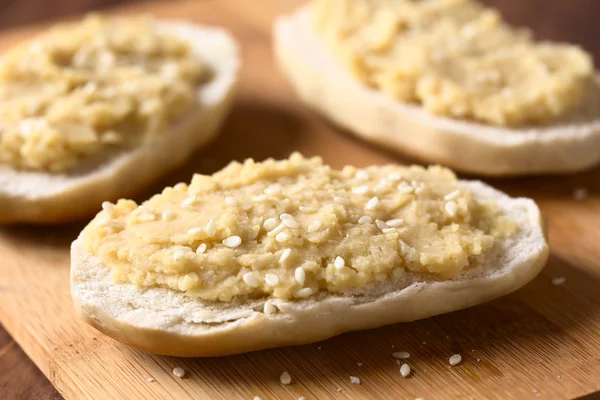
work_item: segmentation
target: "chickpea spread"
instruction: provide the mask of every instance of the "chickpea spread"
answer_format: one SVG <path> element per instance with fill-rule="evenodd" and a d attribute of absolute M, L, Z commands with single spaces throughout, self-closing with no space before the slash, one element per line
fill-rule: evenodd
<path fill-rule="evenodd" d="M 374 166 L 362 169 L 349 166 L 335 171 L 317 158 L 306 159 L 296 153 L 286 160 L 278 161 L 271 159 L 258 163 L 250 159 L 242 163 L 234 162 L 212 176 L 195 175 L 189 186 L 183 183 L 167 188 L 139 206 L 133 200 L 119 200 L 116 204 L 104 203 L 103 209 L 82 232 L 83 245 L 109 269 L 115 282 L 130 282 L 142 287 L 165 287 L 207 300 L 229 301 L 237 296 L 272 297 L 285 299 L 305 298 L 322 291 L 341 293 L 374 282 L 400 279 L 409 271 L 430 274 L 446 279 L 476 265 L 478 256 L 490 249 L 498 237 L 510 235 L 517 229 L 516 223 L 501 215 L 494 202 L 478 202 L 469 190 L 459 183 L 451 171 L 441 167 Z"/>
<path fill-rule="evenodd" d="M 188 43 L 171 34 L 157 30 L 156 23 L 146 18 L 106 20 L 97 16 L 89 16 L 79 23 L 55 27 L 34 41 L 16 47 L 3 55 L 0 61 L 0 163 L 17 169 L 62 172 L 74 168 L 82 158 L 116 147 L 134 146 L 151 136 L 161 133 L 164 128 L 190 110 L 196 100 L 197 87 L 207 79 L 208 69 L 194 54 Z"/>
<path fill-rule="evenodd" d="M 534 41 L 528 30 L 514 28 L 505 23 L 497 11 L 486 7 L 473 0 L 313 0 L 313 18 L 316 29 L 333 52 L 351 71 L 358 80 L 400 101 L 419 104 L 431 114 L 468 119 L 501 126 L 547 123 L 580 105 L 585 97 L 586 90 L 594 81 L 594 67 L 591 57 L 582 49 L 573 45 Z"/>

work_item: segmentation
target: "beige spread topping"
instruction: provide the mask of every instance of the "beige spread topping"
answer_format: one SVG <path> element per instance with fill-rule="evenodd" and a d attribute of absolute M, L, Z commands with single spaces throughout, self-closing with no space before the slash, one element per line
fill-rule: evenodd
<path fill-rule="evenodd" d="M 449 117 L 470 119 L 498 125 L 516 125 L 548 122 L 572 109 L 582 102 L 586 88 L 594 80 L 594 67 L 590 56 L 577 46 L 533 41 L 529 31 L 511 27 L 504 22 L 497 11 L 483 6 L 472 0 L 313 0 L 313 15 L 316 27 L 336 56 L 340 58 L 360 81 L 400 101 L 419 104 L 430 113 Z"/>
<path fill-rule="evenodd" d="M 78 24 L 59 26 L 46 33 L 33 42 L 20 45 L 3 55 L 0 64 L 0 162 L 19 169 L 42 170 L 56 172 L 70 170 L 84 157 L 117 146 L 130 146 L 139 144 L 143 139 L 159 133 L 190 109 L 196 100 L 196 88 L 207 78 L 208 70 L 194 54 L 188 43 L 169 33 L 158 32 L 154 22 L 146 18 L 105 20 L 99 17 L 88 17 Z"/>
<path fill-rule="evenodd" d="M 208 300 L 228 301 L 237 296 L 267 296 L 286 299 L 310 297 L 319 291 L 342 292 L 374 282 L 400 279 L 409 271 L 432 274 L 447 279 L 477 264 L 477 257 L 492 246 L 496 237 L 509 234 L 516 229 L 516 223 L 500 215 L 494 203 L 478 202 L 467 188 L 460 184 L 452 172 L 442 167 L 371 166 L 363 170 L 348 166 L 339 171 L 323 164 L 320 158 L 306 159 L 296 153 L 286 161 L 266 160 L 260 164 L 248 159 L 242 164 L 235 162 L 211 176 L 195 175 L 190 185 L 181 184 L 167 188 L 139 206 L 132 200 L 121 200 L 115 205 L 106 202 L 103 209 L 84 230 L 83 241 L 86 248 L 106 265 L 116 282 L 132 282 L 141 287 L 166 287 Z M 276 312 L 275 305 L 266 303 L 265 313 Z"/>

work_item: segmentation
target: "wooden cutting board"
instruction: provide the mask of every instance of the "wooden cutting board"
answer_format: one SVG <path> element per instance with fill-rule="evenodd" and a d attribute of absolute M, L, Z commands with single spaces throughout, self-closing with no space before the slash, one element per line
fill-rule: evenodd
<path fill-rule="evenodd" d="M 552 255 L 544 272 L 522 290 L 488 304 L 422 321 L 347 334 L 315 344 L 214 359 L 184 359 L 156 356 L 134 350 L 101 335 L 78 319 L 72 308 L 69 293 L 69 246 L 84 224 L 61 227 L 16 227 L 0 230 L 0 321 L 66 399 L 252 399 L 256 394 L 264 399 L 384 399 L 436 399 L 493 398 L 537 399 L 572 398 L 600 390 L 600 195 L 600 168 L 568 177 L 491 180 L 492 184 L 514 195 L 535 197 L 548 217 Z M 189 181 L 193 172 L 212 173 L 233 159 L 283 157 L 297 149 L 308 155 L 320 154 L 333 166 L 411 161 L 358 141 L 302 107 L 274 67 L 270 46 L 270 25 L 275 15 L 293 9 L 298 2 L 275 0 L 252 2 L 247 0 L 187 1 L 143 4 L 120 9 L 119 13 L 152 12 L 160 16 L 224 25 L 232 30 L 242 43 L 244 64 L 239 98 L 220 138 L 195 156 L 190 164 L 162 181 L 139 199 L 179 181 Z M 408 350 L 413 374 L 404 380 L 390 353 Z M 0 46 L 5 46 L 31 33 L 22 31 L 0 37 Z M 582 187 L 590 191 L 587 200 L 573 201 L 573 190 Z M 280 384 L 279 375 L 288 370 L 294 380 L 288 387 Z M 460 353 L 464 361 L 456 367 L 449 367 L 448 356 Z M 184 380 L 173 376 L 172 369 L 179 366 L 188 371 Z M 552 278 L 565 277 L 564 285 L 552 285 Z M 350 375 L 361 378 L 361 385 L 350 384 Z"/>

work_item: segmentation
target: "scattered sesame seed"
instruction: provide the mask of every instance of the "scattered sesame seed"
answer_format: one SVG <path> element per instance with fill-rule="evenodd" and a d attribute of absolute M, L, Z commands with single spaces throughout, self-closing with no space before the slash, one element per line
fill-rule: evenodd
<path fill-rule="evenodd" d="M 402 175 L 400 173 L 394 172 L 392 172 L 388 174 L 387 177 L 389 180 L 396 181 L 402 179 Z"/>
<path fill-rule="evenodd" d="M 269 300 L 270 301 L 266 301 L 264 305 L 264 313 L 269 315 L 274 314 L 277 312 L 277 307 Z"/>
<path fill-rule="evenodd" d="M 376 222 L 376 226 L 380 229 L 386 229 L 390 227 L 383 221 L 378 219 L 374 222 Z"/>
<path fill-rule="evenodd" d="M 364 364 L 361 362 L 357 362 L 357 366 L 360 367 Z"/>
<path fill-rule="evenodd" d="M 205 230 L 207 234 L 209 237 L 213 237 L 216 233 L 216 228 L 217 230 L 216 224 L 213 219 L 210 219 L 205 228 Z"/>
<path fill-rule="evenodd" d="M 253 205 L 249 203 L 246 203 L 242 205 L 241 208 L 243 211 L 247 211 L 251 209 L 253 206 Z"/>
<path fill-rule="evenodd" d="M 271 185 L 265 189 L 265 193 L 268 194 L 276 194 L 281 192 L 281 187 L 277 185 Z"/>
<path fill-rule="evenodd" d="M 453 217 L 454 216 L 455 216 L 458 210 L 458 206 L 456 202 L 452 201 L 448 201 L 445 205 L 445 210 L 449 216 Z"/>
<path fill-rule="evenodd" d="M 238 201 L 234 198 L 230 196 L 226 196 L 228 197 L 225 197 L 225 203 L 231 206 L 236 206 L 238 203 Z"/>
<path fill-rule="evenodd" d="M 556 277 L 552 279 L 552 284 L 557 286 L 562 284 L 565 283 L 566 279 L 564 276 L 560 276 L 562 277 Z"/>
<path fill-rule="evenodd" d="M 587 199 L 588 193 L 587 189 L 583 188 L 578 188 L 573 191 L 573 199 L 579 201 Z"/>
<path fill-rule="evenodd" d="M 396 227 L 400 226 L 404 224 L 404 220 L 402 219 L 393 219 L 386 221 L 386 223 L 389 227 Z"/>
<path fill-rule="evenodd" d="M 297 228 L 299 227 L 299 223 L 294 219 L 285 219 L 281 221 L 283 222 L 282 223 L 288 227 L 293 228 Z"/>
<path fill-rule="evenodd" d="M 352 384 L 356 384 L 360 385 L 361 383 L 360 378 L 359 378 L 355 376 L 350 376 L 350 383 Z"/>
<path fill-rule="evenodd" d="M 405 378 L 409 376 L 411 372 L 411 369 L 409 365 L 405 363 L 400 367 L 400 372 L 401 376 Z"/>
<path fill-rule="evenodd" d="M 287 248 L 282 251 L 279 261 L 281 263 L 285 262 L 289 257 L 290 256 L 292 251 L 290 248 Z"/>
<path fill-rule="evenodd" d="M 169 210 L 167 210 L 162 213 L 162 219 L 166 221 L 168 221 L 174 219 L 175 215 L 173 211 Z"/>
<path fill-rule="evenodd" d="M 255 396 L 254 395 L 253 400 L 264 400 L 259 396 Z"/>
<path fill-rule="evenodd" d="M 151 213 L 146 212 L 141 214 L 140 214 L 138 218 L 141 221 L 152 221 L 156 220 L 156 216 L 155 215 Z"/>
<path fill-rule="evenodd" d="M 181 207 L 188 207 L 192 205 L 197 199 L 197 196 L 193 195 L 188 197 L 181 202 Z"/>
<path fill-rule="evenodd" d="M 405 194 L 409 194 L 413 192 L 414 191 L 414 187 L 405 182 L 401 182 L 397 187 L 398 191 L 401 193 Z"/>
<path fill-rule="evenodd" d="M 281 242 L 280 243 L 288 241 L 291 237 L 291 235 L 287 232 L 279 232 L 276 236 L 275 238 L 277 242 Z"/>
<path fill-rule="evenodd" d="M 313 293 L 312 289 L 307 287 L 308 288 L 303 288 L 295 292 L 294 296 L 298 298 L 304 298 L 309 297 Z"/>
<path fill-rule="evenodd" d="M 111 202 L 105 201 L 102 204 L 102 209 L 108 213 L 111 217 L 114 216 L 115 212 L 115 208 L 113 204 Z"/>
<path fill-rule="evenodd" d="M 264 221 L 263 226 L 263 227 L 266 231 L 270 231 L 274 229 L 278 224 L 277 218 L 274 217 L 270 218 Z"/>
<path fill-rule="evenodd" d="M 206 251 L 207 247 L 207 244 L 205 243 L 201 243 L 198 247 L 196 251 L 197 254 L 202 254 Z"/>
<path fill-rule="evenodd" d="M 342 204 L 348 204 L 350 203 L 349 199 L 339 196 L 335 196 L 334 198 L 334 202 Z"/>
<path fill-rule="evenodd" d="M 230 236 L 228 237 L 221 242 L 227 246 L 227 247 L 234 248 L 238 246 L 242 243 L 242 241 L 241 237 L 237 236 Z"/>
<path fill-rule="evenodd" d="M 281 220 L 282 221 L 289 219 L 294 219 L 294 218 L 291 214 L 287 213 L 281 213 L 279 217 Z"/>
<path fill-rule="evenodd" d="M 398 359 L 406 359 L 410 358 L 410 353 L 409 353 L 405 351 L 397 351 L 399 352 L 394 352 L 392 353 L 392 357 Z"/>
<path fill-rule="evenodd" d="M 294 275 L 295 279 L 299 285 L 304 285 L 305 279 L 305 271 L 303 267 L 296 267 Z"/>
<path fill-rule="evenodd" d="M 186 372 L 183 368 L 179 367 L 177 367 L 173 369 L 173 375 L 174 375 L 179 378 L 183 378 L 185 376 Z"/>
<path fill-rule="evenodd" d="M 459 364 L 462 360 L 462 358 L 460 354 L 454 354 L 449 358 L 449 362 L 451 366 L 455 366 Z"/>
<path fill-rule="evenodd" d="M 290 374 L 286 371 L 284 371 L 280 376 L 280 382 L 285 385 L 289 385 L 291 383 L 292 379 Z"/>
<path fill-rule="evenodd" d="M 173 257 L 174 261 L 178 261 L 185 257 L 186 252 L 180 248 L 173 253 Z"/>
<path fill-rule="evenodd" d="M 338 393 L 342 391 L 342 389 L 338 387 L 336 390 L 337 393 L 338 391 Z"/>
<path fill-rule="evenodd" d="M 384 228 L 383 230 L 382 228 L 382 233 L 386 234 L 389 233 L 396 231 L 396 229 L 394 228 Z"/>
<path fill-rule="evenodd" d="M 335 258 L 334 265 L 336 269 L 343 269 L 345 266 L 345 261 L 342 257 L 338 256 Z"/>
<path fill-rule="evenodd" d="M 366 171 L 362 170 L 358 171 L 357 171 L 355 175 L 355 178 L 361 180 L 367 180 L 369 179 L 369 175 Z"/>
<path fill-rule="evenodd" d="M 372 217 L 368 216 L 364 215 L 366 216 L 361 216 L 358 221 L 359 224 L 370 224 L 372 221 Z"/>
<path fill-rule="evenodd" d="M 317 231 L 322 225 L 322 221 L 318 219 L 316 219 L 312 221 L 311 222 L 308 226 L 307 229 L 308 233 Z"/>
<path fill-rule="evenodd" d="M 199 227 L 195 227 L 188 230 L 187 233 L 192 235 L 196 235 L 202 232 L 203 230 L 203 229 Z"/>
<path fill-rule="evenodd" d="M 302 396 L 297 399 L 299 400 L 305 400 L 307 399 L 303 396 Z"/>
<path fill-rule="evenodd" d="M 317 209 L 313 207 L 307 206 L 299 206 L 298 208 L 301 212 L 308 213 L 313 213 L 317 211 Z"/>
<path fill-rule="evenodd" d="M 267 195 L 263 194 L 256 196 L 253 197 L 253 201 L 257 202 L 261 202 L 266 200 L 267 199 Z"/>
<path fill-rule="evenodd" d="M 368 193 L 370 189 L 369 188 L 367 185 L 361 185 L 363 186 L 354 187 L 352 188 L 352 192 L 355 194 L 364 194 Z"/>
<path fill-rule="evenodd" d="M 249 286 L 254 288 L 259 286 L 259 282 L 254 273 L 252 272 L 246 272 L 243 276 L 243 281 Z"/>
<path fill-rule="evenodd" d="M 376 208 L 379 202 L 379 201 L 378 197 L 373 197 L 367 202 L 365 207 L 368 211 L 369 210 Z"/>
<path fill-rule="evenodd" d="M 155 382 L 155 379 L 153 377 L 149 377 L 148 376 L 147 381 L 151 383 Z"/>
<path fill-rule="evenodd" d="M 447 201 L 456 199 L 460 194 L 460 190 L 458 189 L 455 190 L 449 193 L 444 196 L 444 200 L 446 200 Z"/>
<path fill-rule="evenodd" d="M 265 281 L 268 285 L 273 286 L 275 286 L 279 284 L 279 280 L 278 276 L 272 273 L 267 273 L 265 276 Z"/>

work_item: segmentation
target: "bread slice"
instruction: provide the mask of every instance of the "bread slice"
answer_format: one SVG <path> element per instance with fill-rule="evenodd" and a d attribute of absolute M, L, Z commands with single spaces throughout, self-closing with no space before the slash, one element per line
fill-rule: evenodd
<path fill-rule="evenodd" d="M 268 300 L 280 310 L 275 314 L 264 314 L 263 309 L 267 299 L 241 300 L 229 303 L 203 301 L 166 288 L 141 289 L 133 284 L 114 283 L 109 274 L 109 269 L 82 247 L 81 237 L 74 241 L 71 248 L 71 292 L 77 312 L 90 324 L 100 331 L 124 343 L 152 353 L 188 357 L 219 356 L 282 346 L 303 344 L 323 340 L 344 332 L 378 327 L 383 325 L 416 320 L 469 307 L 512 292 L 533 279 L 544 266 L 549 253 L 542 216 L 533 200 L 522 198 L 512 198 L 478 181 L 461 181 L 461 185 L 473 191 L 477 200 L 493 199 L 497 201 L 502 213 L 518 222 L 519 231 L 507 239 L 497 239 L 493 247 L 481 256 L 479 264 L 468 269 L 452 280 L 442 280 L 428 274 L 408 272 L 401 280 L 375 283 L 342 295 L 323 291 L 305 300 L 288 301 L 277 299 Z"/>
<path fill-rule="evenodd" d="M 430 115 L 419 106 L 401 103 L 375 90 L 369 88 L 353 78 L 343 65 L 338 63 L 320 40 L 312 25 L 309 5 L 291 15 L 279 17 L 274 24 L 274 52 L 279 65 L 301 100 L 334 122 L 369 141 L 383 145 L 390 149 L 416 156 L 428 162 L 439 163 L 459 170 L 483 175 L 498 176 L 551 173 L 567 173 L 591 167 L 600 161 L 600 82 L 596 82 L 588 100 L 578 109 L 551 125 L 542 127 L 505 128 Z"/>
<path fill-rule="evenodd" d="M 102 201 L 130 197 L 167 172 L 184 163 L 194 151 L 215 137 L 231 105 L 237 83 L 240 61 L 236 41 L 225 31 L 218 28 L 199 26 L 177 21 L 157 21 L 157 29 L 171 32 L 191 43 L 193 50 L 213 71 L 212 79 L 200 87 L 197 94 L 197 105 L 177 123 L 151 141 L 147 141 L 140 147 L 116 153 L 106 159 L 85 161 L 72 172 L 60 174 L 16 170 L 7 166 L 0 165 L 0 223 L 22 222 L 43 223 L 56 223 L 74 220 L 87 216 L 98 210 Z"/>

